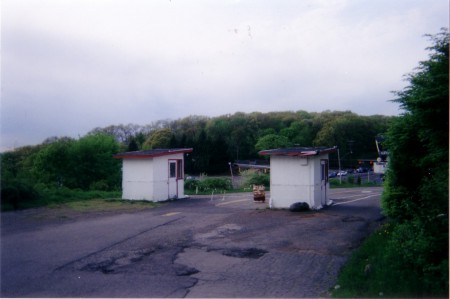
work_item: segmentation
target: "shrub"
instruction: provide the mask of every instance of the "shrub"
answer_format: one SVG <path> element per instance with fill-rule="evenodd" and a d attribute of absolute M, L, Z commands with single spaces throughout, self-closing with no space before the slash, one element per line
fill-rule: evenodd
<path fill-rule="evenodd" d="M 221 190 L 228 190 L 232 189 L 232 183 L 230 179 L 228 178 L 207 178 L 202 181 L 201 180 L 201 184 L 204 188 L 204 190 L 214 190 L 212 189 Z"/>
<path fill-rule="evenodd" d="M 347 182 L 350 184 L 354 184 L 355 182 L 355 177 L 351 175 L 350 174 L 347 178 Z"/>
<path fill-rule="evenodd" d="M 252 173 L 248 175 L 245 176 L 245 185 L 259 185 L 270 186 L 270 175 L 268 174 L 264 174 L 257 172 L 256 173 Z"/>
<path fill-rule="evenodd" d="M 2 181 L 1 186 L 1 206 L 2 210 L 6 210 L 26 208 L 36 202 L 40 197 L 39 193 L 31 184 L 26 181 L 17 179 Z"/>
<path fill-rule="evenodd" d="M 201 182 L 199 180 L 193 179 L 187 179 L 184 184 L 184 188 L 188 190 L 196 190 L 197 188 L 200 189 Z"/>
<path fill-rule="evenodd" d="M 185 189 L 190 190 L 197 190 L 202 192 L 210 190 L 228 190 L 232 189 L 232 183 L 230 178 L 210 178 L 208 177 L 202 180 L 194 180 L 190 179 L 185 181 Z"/>
<path fill-rule="evenodd" d="M 420 227 L 412 223 L 398 225 L 390 222 L 384 225 L 365 240 L 361 247 L 354 251 L 345 266 L 341 270 L 336 284 L 340 286 L 332 291 L 333 297 L 377 297 L 381 296 L 390 297 L 445 297 L 448 289 L 448 260 L 438 261 L 433 265 L 425 264 L 424 254 L 434 254 L 428 251 L 427 244 L 429 237 L 421 236 Z"/>
<path fill-rule="evenodd" d="M 449 135 L 448 124 L 449 100 L 449 44 L 450 36 L 447 29 L 443 28 L 439 34 L 430 37 L 434 45 L 427 48 L 431 53 L 428 60 L 420 62 L 418 67 L 406 77 L 409 85 L 394 94 L 398 97 L 395 100 L 405 112 L 399 117 L 394 119 L 387 133 L 387 146 L 389 150 L 389 168 L 386 174 L 385 190 L 382 199 L 382 206 L 385 214 L 397 223 L 391 244 L 403 261 L 404 267 L 408 267 L 408 273 L 413 273 L 410 284 L 416 288 L 412 296 L 437 296 L 448 295 L 448 243 L 449 149 L 448 145 Z"/>
<path fill-rule="evenodd" d="M 334 188 L 345 187 L 349 187 L 349 186 L 346 180 L 342 179 L 341 181 L 339 178 L 330 178 L 329 181 L 330 187 Z"/>
<path fill-rule="evenodd" d="M 106 180 L 100 180 L 90 184 L 90 188 L 88 189 L 93 190 L 102 191 L 106 191 L 110 190 L 110 189 Z"/>

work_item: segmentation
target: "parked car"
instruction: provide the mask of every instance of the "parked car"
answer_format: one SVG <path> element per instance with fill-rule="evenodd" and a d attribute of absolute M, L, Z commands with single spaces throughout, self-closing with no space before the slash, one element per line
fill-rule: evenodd
<path fill-rule="evenodd" d="M 347 171 L 343 170 L 340 171 L 336 174 L 339 176 L 346 176 L 347 175 Z"/>
<path fill-rule="evenodd" d="M 333 171 L 329 172 L 329 176 L 328 174 L 329 178 L 333 178 L 337 176 L 337 172 L 336 171 Z"/>

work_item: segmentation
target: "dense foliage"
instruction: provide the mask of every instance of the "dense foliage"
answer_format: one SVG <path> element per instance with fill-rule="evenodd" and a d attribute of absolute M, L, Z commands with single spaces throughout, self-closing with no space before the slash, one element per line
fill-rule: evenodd
<path fill-rule="evenodd" d="M 339 146 L 341 150 L 341 161 L 344 167 L 355 167 L 357 158 L 376 158 L 374 138 L 377 134 L 386 132 L 392 117 L 382 116 L 360 116 L 351 112 L 327 111 L 321 113 L 295 112 L 283 112 L 259 113 L 238 113 L 216 117 L 192 116 L 172 121 L 164 120 L 143 126 L 133 124 L 117 125 L 94 129 L 86 135 L 78 139 L 66 137 L 51 137 L 39 145 L 22 147 L 10 152 L 1 153 L 2 201 L 19 208 L 19 201 L 43 200 L 40 191 L 58 188 L 111 191 L 120 190 L 121 170 L 121 161 L 111 157 L 114 153 L 156 148 L 179 147 L 194 148 L 193 152 L 185 157 L 185 169 L 187 173 L 194 174 L 206 173 L 210 175 L 228 173 L 230 161 L 259 159 L 258 150 L 288 146 Z M 331 166 L 337 167 L 337 154 L 331 157 Z"/>
<path fill-rule="evenodd" d="M 388 144 L 390 151 L 390 170 L 388 174 L 386 190 L 383 200 L 383 207 L 386 212 L 397 224 L 393 232 L 392 246 L 396 249 L 403 262 L 403 266 L 414 272 L 421 282 L 421 295 L 448 294 L 448 223 L 449 127 L 449 35 L 446 30 L 431 37 L 433 44 L 429 49 L 431 53 L 429 60 L 421 62 L 415 71 L 407 76 L 409 86 L 397 93 L 396 100 L 405 111 L 403 115 L 395 120 L 388 132 Z"/>
<path fill-rule="evenodd" d="M 257 112 L 249 113 L 238 112 L 232 115 L 225 115 L 216 117 L 192 116 L 172 121 L 166 120 L 157 122 L 144 126 L 132 125 L 118 125 L 95 129 L 90 133 L 105 133 L 115 137 L 122 147 L 122 151 L 168 147 L 191 147 L 195 150 L 186 160 L 186 172 L 191 173 L 201 173 L 216 174 L 228 171 L 228 162 L 233 162 L 237 160 L 245 160 L 260 159 L 258 151 L 264 149 L 292 146 L 339 146 L 341 153 L 343 167 L 355 167 L 358 158 L 369 158 L 373 159 L 377 157 L 374 139 L 377 134 L 386 132 L 392 117 L 376 115 L 370 116 L 361 116 L 349 111 L 327 111 L 319 113 L 310 113 L 303 111 L 287 111 L 264 113 Z M 337 155 L 331 157 L 331 165 L 337 167 Z"/>
<path fill-rule="evenodd" d="M 121 176 L 120 160 L 112 159 L 112 155 L 118 152 L 119 144 L 111 135 L 99 133 L 95 134 L 89 134 L 77 140 L 65 137 L 48 139 L 42 145 L 23 147 L 11 152 L 1 153 L 1 198 L 2 208 L 22 208 L 32 205 L 36 201 L 45 201 L 54 194 L 53 190 L 63 190 L 69 189 L 111 191 L 119 189 Z"/>
<path fill-rule="evenodd" d="M 418 68 L 406 77 L 409 84 L 405 89 L 396 93 L 396 100 L 404 111 L 403 115 L 395 119 L 387 134 L 387 142 L 390 154 L 389 165 L 382 202 L 383 209 L 390 221 L 366 241 L 366 242 L 352 257 L 341 273 L 338 283 L 339 287 L 333 294 L 338 297 L 374 297 L 378 296 L 397 297 L 448 297 L 448 271 L 448 237 L 449 135 L 449 35 L 446 29 L 440 33 L 431 37 L 433 44 L 429 49 L 431 53 L 429 60 L 420 63 Z"/>

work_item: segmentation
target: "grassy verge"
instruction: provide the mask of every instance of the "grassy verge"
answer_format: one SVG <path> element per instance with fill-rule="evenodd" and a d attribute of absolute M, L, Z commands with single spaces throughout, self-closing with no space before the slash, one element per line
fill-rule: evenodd
<path fill-rule="evenodd" d="M 406 298 L 429 297 L 446 297 L 446 292 L 445 288 L 430 289 L 426 281 L 433 277 L 416 268 L 406 260 L 401 250 L 399 250 L 396 234 L 397 229 L 394 225 L 387 223 L 365 240 L 361 247 L 355 250 L 347 262 L 341 270 L 336 285 L 331 291 L 332 296 L 336 298 L 360 298 L 389 297 Z"/>
<path fill-rule="evenodd" d="M 389 224 L 386 224 L 376 232 L 370 236 L 365 241 L 360 248 L 353 252 L 346 265 L 342 268 L 338 278 L 337 284 L 332 292 L 333 297 L 337 298 L 362 297 L 379 297 L 387 295 L 387 288 L 386 283 L 389 283 L 388 278 L 391 274 L 385 269 L 383 264 L 384 256 L 384 251 L 388 244 L 389 240 L 390 228 Z M 386 273 L 388 277 L 383 277 Z"/>
<path fill-rule="evenodd" d="M 339 178 L 331 178 L 329 181 L 330 184 L 330 188 L 348 188 L 369 187 L 376 187 L 381 186 L 383 185 L 378 183 L 372 182 L 368 182 L 365 180 L 360 181 L 356 180 L 352 180 L 342 179 L 342 181 L 339 180 Z"/>
<path fill-rule="evenodd" d="M 159 204 L 157 203 L 146 201 L 138 201 L 115 199 L 102 199 L 94 198 L 96 199 L 82 200 L 76 200 L 63 203 L 54 203 L 47 206 L 52 209 L 66 209 L 71 210 L 75 212 L 88 213 L 106 212 L 123 211 L 135 211 L 142 210 L 159 206 Z"/>
<path fill-rule="evenodd" d="M 2 200 L 1 205 L 1 211 L 8 211 L 20 209 L 34 208 L 47 206 L 51 208 L 66 208 L 78 211 L 84 211 L 91 210 L 95 211 L 111 209 L 124 209 L 131 208 L 135 209 L 141 207 L 148 207 L 154 203 L 152 203 L 145 201 L 129 201 L 120 199 L 121 195 L 121 191 L 85 191 L 77 189 L 59 188 L 52 189 L 46 188 L 37 188 L 32 198 L 23 198 L 19 197 L 15 202 Z"/>

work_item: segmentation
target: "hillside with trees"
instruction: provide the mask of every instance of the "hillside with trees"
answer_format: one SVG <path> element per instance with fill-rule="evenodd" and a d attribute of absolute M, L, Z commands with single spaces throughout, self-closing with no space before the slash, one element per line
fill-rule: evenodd
<path fill-rule="evenodd" d="M 49 137 L 42 144 L 22 147 L 1 154 L 1 171 L 2 203 L 11 202 L 24 201 L 38 197 L 42 190 L 56 189 L 118 191 L 121 186 L 121 161 L 112 158 L 113 154 L 120 152 L 172 147 L 186 147 L 195 149 L 186 159 L 185 173 L 214 175 L 229 172 L 229 162 L 259 159 L 258 150 L 291 146 L 338 146 L 340 150 L 342 167 L 356 167 L 358 158 L 377 158 L 374 139 L 377 134 L 387 132 L 389 126 L 395 117 L 377 115 L 363 116 L 347 111 L 325 111 L 320 113 L 300 111 L 262 113 L 258 112 L 248 113 L 238 112 L 234 114 L 215 117 L 191 116 L 175 120 L 160 120 L 147 125 L 127 124 L 114 125 L 94 129 L 78 139 L 67 137 Z M 330 157 L 331 167 L 337 167 L 337 154 Z"/>
<path fill-rule="evenodd" d="M 88 134 L 102 133 L 113 136 L 120 144 L 122 151 L 129 151 L 154 148 L 177 147 L 193 147 L 194 151 L 186 164 L 186 171 L 192 173 L 201 173 L 216 174 L 227 171 L 229 161 L 262 159 L 257 152 L 264 149 L 293 146 L 339 146 L 342 157 L 341 161 L 345 167 L 354 167 L 360 158 L 375 159 L 377 155 L 374 140 L 377 134 L 386 132 L 393 117 L 377 115 L 369 116 L 361 116 L 349 111 L 327 111 L 319 113 L 309 113 L 305 111 L 288 111 L 263 113 L 258 112 L 248 113 L 239 112 L 232 114 L 215 117 L 197 116 L 190 116 L 176 120 L 163 120 L 144 126 L 132 125 L 116 125 L 103 128 L 96 128 Z M 337 157 L 332 157 L 331 166 L 337 166 Z"/>

